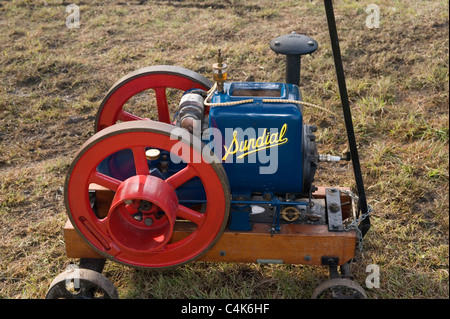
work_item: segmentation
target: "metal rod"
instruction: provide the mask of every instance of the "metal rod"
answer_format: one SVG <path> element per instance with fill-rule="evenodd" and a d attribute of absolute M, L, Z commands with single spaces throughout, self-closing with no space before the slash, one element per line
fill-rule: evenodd
<path fill-rule="evenodd" d="M 290 84 L 294 84 L 298 86 L 300 86 L 300 79 L 301 59 L 301 55 L 286 55 L 286 83 Z"/>
<path fill-rule="evenodd" d="M 324 0 L 325 7 L 330 37 L 334 60 L 340 95 L 346 128 L 352 162 L 359 200 L 359 208 L 363 214 L 367 213 L 368 209 L 367 203 L 359 159 L 355 135 L 353 125 L 346 84 L 338 38 L 336 23 L 334 13 L 332 0 Z M 370 227 L 370 221 L 368 217 L 360 224 L 363 237 Z"/>
<path fill-rule="evenodd" d="M 230 203 L 233 204 L 249 204 L 258 205 L 265 204 L 274 206 L 285 205 L 304 206 L 306 206 L 310 203 L 306 202 L 296 202 L 276 200 L 274 201 L 254 201 L 250 200 L 246 201 L 235 200 L 231 200 Z M 198 204 L 207 203 L 207 201 L 205 200 L 179 200 L 180 205 L 181 204 Z"/>

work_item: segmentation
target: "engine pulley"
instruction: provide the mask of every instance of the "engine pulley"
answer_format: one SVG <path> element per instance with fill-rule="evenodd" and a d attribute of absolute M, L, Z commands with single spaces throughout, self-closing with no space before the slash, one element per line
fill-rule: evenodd
<path fill-rule="evenodd" d="M 159 178 L 148 175 L 136 175 L 127 179 L 120 184 L 114 197 L 108 215 L 108 230 L 115 243 L 125 249 L 129 248 L 137 250 L 148 251 L 157 251 L 166 245 L 170 239 L 172 235 L 177 213 L 178 199 L 174 189 L 168 184 Z"/>

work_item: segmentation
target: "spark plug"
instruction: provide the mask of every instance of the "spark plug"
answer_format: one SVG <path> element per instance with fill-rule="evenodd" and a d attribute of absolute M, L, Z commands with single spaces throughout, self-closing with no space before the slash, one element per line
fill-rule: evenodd
<path fill-rule="evenodd" d="M 342 160 L 343 159 L 339 156 L 335 156 L 327 154 L 328 155 L 320 154 L 319 155 L 319 162 L 338 162 Z"/>

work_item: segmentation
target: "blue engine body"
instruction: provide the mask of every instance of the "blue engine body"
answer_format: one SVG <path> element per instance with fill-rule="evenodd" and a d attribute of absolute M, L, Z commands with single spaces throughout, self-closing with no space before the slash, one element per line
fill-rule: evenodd
<path fill-rule="evenodd" d="M 212 106 L 209 113 L 209 127 L 221 131 L 222 141 L 214 141 L 214 153 L 222 158 L 224 168 L 228 177 L 232 194 L 248 197 L 254 192 L 271 193 L 303 193 L 303 168 L 302 146 L 303 122 L 301 105 L 292 103 L 262 103 L 264 99 L 302 100 L 297 86 L 281 83 L 236 82 L 238 83 L 225 83 L 223 92 L 215 92 L 211 100 L 213 104 L 239 101 L 253 99 L 252 103 L 241 104 L 226 106 Z"/>
<path fill-rule="evenodd" d="M 211 99 L 212 105 L 209 112 L 209 128 L 219 130 L 221 138 L 211 137 L 205 141 L 214 146 L 214 153 L 222 158 L 222 164 L 227 174 L 233 199 L 230 212 L 231 218 L 229 228 L 233 230 L 251 230 L 251 204 L 255 194 L 260 194 L 264 198 L 284 197 L 288 194 L 304 194 L 309 192 L 311 180 L 311 172 L 307 165 L 307 151 L 305 143 L 309 141 L 304 134 L 309 134 L 303 123 L 303 109 L 301 104 L 289 102 L 289 100 L 301 101 L 301 94 L 297 85 L 281 83 L 235 82 L 233 83 L 224 83 L 224 90 L 220 92 L 216 91 Z M 250 103 L 227 105 L 219 105 L 226 103 L 242 102 L 249 99 L 254 101 Z M 275 100 L 273 103 L 262 100 Z"/>

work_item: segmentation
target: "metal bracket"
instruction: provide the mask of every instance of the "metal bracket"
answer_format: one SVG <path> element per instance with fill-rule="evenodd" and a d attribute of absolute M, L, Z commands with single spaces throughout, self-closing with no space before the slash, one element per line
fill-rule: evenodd
<path fill-rule="evenodd" d="M 79 267 L 85 269 L 89 269 L 95 271 L 101 274 L 103 270 L 106 262 L 106 258 L 81 258 L 79 263 Z"/>
<path fill-rule="evenodd" d="M 344 231 L 342 216 L 342 213 L 340 197 L 340 191 L 335 188 L 326 188 L 326 202 L 328 222 L 328 227 L 329 231 L 336 232 L 340 232 Z"/>
<path fill-rule="evenodd" d="M 337 257 L 326 256 L 322 256 L 321 259 L 321 264 L 323 265 L 334 266 L 338 266 L 339 260 L 339 258 Z"/>

